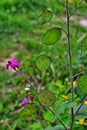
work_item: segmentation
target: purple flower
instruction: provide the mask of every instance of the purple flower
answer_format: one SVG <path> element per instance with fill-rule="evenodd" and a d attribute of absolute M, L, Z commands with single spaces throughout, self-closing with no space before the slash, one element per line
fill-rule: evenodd
<path fill-rule="evenodd" d="M 6 64 L 7 69 L 9 69 L 10 66 L 13 70 L 14 69 L 19 68 L 20 64 L 20 61 L 18 60 L 13 59 L 9 61 L 8 60 L 8 64 Z"/>
<path fill-rule="evenodd" d="M 27 98 L 24 98 L 22 101 L 22 105 L 30 104 L 29 103 L 29 102 Z"/>

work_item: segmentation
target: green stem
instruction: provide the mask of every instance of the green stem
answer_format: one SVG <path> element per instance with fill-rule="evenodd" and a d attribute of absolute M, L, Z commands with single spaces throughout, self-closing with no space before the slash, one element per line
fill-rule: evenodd
<path fill-rule="evenodd" d="M 59 19 L 66 25 L 66 22 L 54 11 L 52 11 L 55 16 Z"/>
<path fill-rule="evenodd" d="M 64 128 L 65 130 L 69 130 L 68 129 L 59 117 L 57 117 L 57 119 L 61 124 Z M 48 110 L 52 113 L 54 114 L 52 115 L 56 115 L 54 111 L 49 107 L 48 106 Z"/>
<path fill-rule="evenodd" d="M 73 77 L 72 70 L 72 59 L 71 48 L 70 35 L 70 22 L 69 13 L 69 9 L 68 0 L 66 0 L 66 9 L 67 23 L 67 31 L 68 37 L 67 35 L 68 44 L 68 48 L 69 62 L 69 72 L 70 76 L 71 88 L 71 95 L 72 95 L 71 100 L 73 103 L 74 99 L 74 91 L 73 84 L 73 80 L 72 75 Z M 72 128 L 74 120 L 74 116 L 72 115 L 74 115 L 73 106 L 71 109 L 71 119 L 70 130 L 72 130 Z"/>
<path fill-rule="evenodd" d="M 83 100 L 79 107 L 74 114 L 74 116 L 76 116 L 82 107 L 84 103 L 87 99 L 87 95 Z"/>
<path fill-rule="evenodd" d="M 80 1 L 80 2 L 73 11 L 70 15 L 69 18 L 73 17 L 72 16 L 80 6 L 82 4 L 83 0 Z"/>
<path fill-rule="evenodd" d="M 4 124 L 9 128 L 7 129 L 12 130 L 11 126 L 9 125 L 7 121 L 3 120 L 1 120 L 0 123 L 1 125 L 2 123 Z"/>
<path fill-rule="evenodd" d="M 19 71 L 20 70 L 15 69 L 16 72 L 25 79 L 25 80 L 33 89 L 37 94 L 37 91 L 33 86 L 30 81 L 26 76 L 25 78 L 25 75 Z"/>
<path fill-rule="evenodd" d="M 59 0 L 56 1 L 61 5 L 66 8 L 66 5 L 64 4 Z"/>
<path fill-rule="evenodd" d="M 71 48 L 70 35 L 70 24 L 69 17 L 69 13 L 68 0 L 66 0 L 66 6 L 68 7 L 66 7 L 67 21 L 67 32 L 68 44 L 68 48 L 69 62 L 69 70 L 70 76 L 71 86 L 72 100 L 73 101 L 74 100 L 74 96 L 73 85 L 73 80 L 72 75 L 73 77 L 72 70 L 72 59 Z"/>

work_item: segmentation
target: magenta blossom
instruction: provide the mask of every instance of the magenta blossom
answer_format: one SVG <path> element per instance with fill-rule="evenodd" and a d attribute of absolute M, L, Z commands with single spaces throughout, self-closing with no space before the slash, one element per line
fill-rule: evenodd
<path fill-rule="evenodd" d="M 8 60 L 8 64 L 6 64 L 7 69 L 9 69 L 10 66 L 13 70 L 14 69 L 19 68 L 20 64 L 20 61 L 18 60 L 13 59 L 9 61 Z"/>
<path fill-rule="evenodd" d="M 24 98 L 22 101 L 22 105 L 30 104 L 29 103 L 28 98 Z"/>

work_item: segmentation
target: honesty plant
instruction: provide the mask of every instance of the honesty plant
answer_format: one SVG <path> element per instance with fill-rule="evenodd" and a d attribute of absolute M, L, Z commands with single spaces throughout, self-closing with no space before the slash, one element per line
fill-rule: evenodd
<path fill-rule="evenodd" d="M 60 0 L 55 0 L 62 6 L 63 6 L 66 12 L 66 20 L 64 21 L 57 13 L 50 9 L 51 10 L 44 10 L 39 17 L 38 22 L 38 23 L 40 26 L 46 24 L 52 20 L 53 16 L 54 15 L 62 21 L 66 27 L 65 28 L 61 27 L 55 27 L 49 28 L 42 37 L 42 42 L 44 45 L 49 47 L 56 44 L 60 39 L 62 36 L 63 32 L 65 33 L 68 47 L 69 68 L 70 86 L 71 94 L 71 98 L 69 101 L 66 95 L 62 96 L 54 93 L 50 90 L 46 88 L 43 89 L 41 88 L 42 86 L 38 89 L 34 86 L 38 86 L 36 80 L 33 79 L 31 80 L 25 75 L 21 72 L 19 71 L 20 63 L 18 60 L 13 59 L 7 62 L 9 63 L 6 64 L 8 70 L 9 68 L 9 67 L 15 70 L 18 74 L 24 78 L 24 79 L 30 86 L 34 91 L 34 94 L 29 94 L 23 99 L 22 104 L 22 105 L 29 106 L 24 111 L 25 115 L 27 112 L 29 115 L 29 109 L 31 113 L 31 111 L 33 107 L 35 113 L 36 111 L 36 110 L 35 106 L 32 105 L 36 95 L 38 96 L 38 102 L 42 108 L 47 110 L 51 112 L 54 116 L 54 121 L 50 122 L 51 126 L 53 126 L 53 128 L 47 128 L 44 130 L 72 130 L 73 128 L 73 124 L 76 117 L 78 117 L 79 121 L 82 122 L 82 121 L 85 122 L 81 119 L 79 119 L 79 116 L 81 116 L 81 118 L 86 118 L 87 116 L 85 113 L 85 109 L 87 112 L 87 75 L 82 72 L 79 73 L 75 75 L 73 75 L 73 70 L 72 66 L 73 66 L 72 62 L 72 58 L 71 43 L 70 24 L 70 19 L 74 14 L 78 8 L 79 8 L 83 1 L 85 1 L 87 4 L 87 0 L 80 0 L 80 1 L 75 8 L 70 14 L 69 9 L 69 4 L 70 4 L 75 1 L 71 0 L 64 0 L 64 2 L 63 2 Z M 51 57 L 50 57 L 46 55 L 42 54 L 36 58 L 35 64 L 38 71 L 40 71 L 41 74 L 49 68 L 50 68 L 51 61 Z M 75 81 L 73 80 L 79 78 L 79 77 L 81 78 L 78 81 L 79 88 L 85 93 L 82 102 L 78 105 L 74 100 L 74 92 L 75 94 L 74 88 L 77 84 L 77 81 Z M 64 119 L 60 119 L 60 115 L 63 113 L 64 115 L 64 112 L 67 108 L 68 110 L 68 116 L 70 120 L 70 122 L 67 126 L 65 121 L 64 123 L 63 120 Z M 59 105 L 61 106 L 58 106 L 58 110 L 55 112 L 54 110 L 57 97 L 64 99 L 64 102 Z M 61 125 L 57 125 L 55 122 L 57 119 L 58 121 Z"/>

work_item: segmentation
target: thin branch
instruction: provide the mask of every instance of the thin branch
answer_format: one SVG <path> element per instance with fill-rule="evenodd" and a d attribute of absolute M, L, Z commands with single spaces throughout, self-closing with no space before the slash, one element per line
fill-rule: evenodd
<path fill-rule="evenodd" d="M 30 83 L 30 85 L 34 90 L 37 94 L 37 91 L 33 86 L 28 78 L 26 78 L 24 74 L 19 71 L 20 70 L 15 69 L 15 71 L 25 79 L 25 81 L 27 81 L 29 85 Z"/>
<path fill-rule="evenodd" d="M 75 117 L 77 115 L 79 111 L 82 107 L 84 103 L 85 100 L 86 102 L 87 98 L 87 95 L 83 100 L 81 104 L 74 114 Z"/>
<path fill-rule="evenodd" d="M 73 125 L 74 121 L 74 115 L 73 108 L 71 108 L 71 114 L 72 118 L 70 126 L 70 130 L 72 130 Z"/>
<path fill-rule="evenodd" d="M 69 130 L 68 129 L 59 117 L 57 117 L 57 119 L 62 125 L 65 129 L 65 130 Z M 52 113 L 54 114 L 52 115 L 56 115 L 54 111 L 49 107 L 48 106 L 48 110 Z"/>
<path fill-rule="evenodd" d="M 70 24 L 69 11 L 69 7 L 68 3 L 69 5 L 68 0 L 66 0 L 66 9 L 67 23 L 67 28 L 68 38 L 67 36 L 68 42 L 68 48 L 69 62 L 69 70 L 70 78 L 71 86 L 71 90 L 72 98 L 71 99 L 73 103 L 74 100 L 74 93 L 73 82 L 72 75 L 73 77 L 72 70 L 72 60 L 71 47 L 70 34 Z M 74 111 L 73 106 L 71 109 L 71 117 L 70 130 L 72 130 L 73 125 L 74 121 L 74 115 L 73 117 Z"/>
<path fill-rule="evenodd" d="M 8 128 L 10 130 L 12 130 L 11 126 L 9 125 L 7 121 L 3 120 L 0 121 L 1 124 L 5 124 Z"/>
<path fill-rule="evenodd" d="M 21 111 L 25 108 L 23 107 L 24 106 L 18 108 L 18 109 L 11 112 L 10 112 L 9 116 L 10 114 L 11 116 L 18 113 L 23 112 Z"/>
<path fill-rule="evenodd" d="M 69 17 L 70 19 L 72 16 L 80 6 L 82 4 L 83 0 L 80 1 L 80 2 L 72 12 Z"/>
<path fill-rule="evenodd" d="M 66 35 L 68 38 L 68 35 L 66 31 L 62 28 L 61 28 Z"/>
<path fill-rule="evenodd" d="M 59 19 L 66 25 L 66 23 L 57 13 L 52 11 L 53 14 Z"/>
<path fill-rule="evenodd" d="M 74 80 L 83 75 L 84 73 L 85 72 L 81 72 L 76 74 L 72 77 L 73 79 Z"/>
<path fill-rule="evenodd" d="M 67 5 L 66 9 L 67 21 L 67 29 L 68 37 L 67 35 L 68 39 L 68 48 L 69 62 L 69 69 L 70 77 L 71 87 L 72 99 L 72 103 L 74 99 L 73 83 L 72 75 L 73 77 L 72 70 L 72 59 L 71 48 L 70 35 L 70 31 L 69 18 L 69 13 L 68 0 L 66 0 L 66 7 Z"/>
<path fill-rule="evenodd" d="M 66 5 L 61 2 L 62 1 L 57 0 L 57 2 L 61 5 L 66 8 Z"/>

